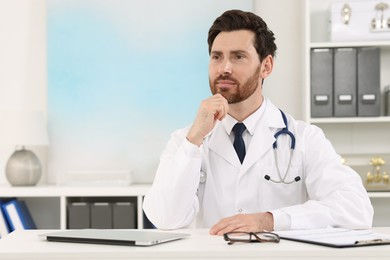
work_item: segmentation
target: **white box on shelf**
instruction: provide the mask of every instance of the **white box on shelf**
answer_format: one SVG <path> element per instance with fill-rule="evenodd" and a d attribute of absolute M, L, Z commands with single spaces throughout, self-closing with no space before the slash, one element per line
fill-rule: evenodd
<path fill-rule="evenodd" d="M 342 1 L 332 2 L 330 6 L 330 34 L 331 41 L 371 41 L 390 40 L 390 0 L 380 1 L 369 0 L 363 1 L 350 0 L 348 1 Z"/>
<path fill-rule="evenodd" d="M 57 184 L 61 186 L 128 186 L 132 184 L 132 171 L 64 171 L 57 176 Z"/>

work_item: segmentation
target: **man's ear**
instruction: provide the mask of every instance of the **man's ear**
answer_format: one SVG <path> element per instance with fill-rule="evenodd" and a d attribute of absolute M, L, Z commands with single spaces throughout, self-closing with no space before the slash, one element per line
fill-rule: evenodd
<path fill-rule="evenodd" d="M 264 58 L 261 64 L 261 70 L 260 77 L 264 79 L 264 78 L 268 77 L 271 73 L 273 69 L 274 61 L 273 57 L 270 55 L 269 55 L 265 58 Z"/>

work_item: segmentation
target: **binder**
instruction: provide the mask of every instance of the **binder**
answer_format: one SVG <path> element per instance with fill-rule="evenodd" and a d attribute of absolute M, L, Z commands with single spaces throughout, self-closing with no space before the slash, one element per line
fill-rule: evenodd
<path fill-rule="evenodd" d="M 11 232 L 10 231 L 10 230 L 8 222 L 2 209 L 2 205 L 6 202 L 1 200 L 0 201 L 0 238 L 4 237 Z"/>
<path fill-rule="evenodd" d="M 368 48 L 360 48 L 358 51 L 358 67 L 357 65 L 358 71 L 357 89 L 358 93 L 358 116 L 364 117 L 365 116 L 379 116 L 380 114 L 380 49 L 378 48 L 366 47 Z"/>
<path fill-rule="evenodd" d="M 72 229 L 79 229 L 90 228 L 90 207 L 89 203 L 83 202 L 73 202 L 68 204 L 67 219 L 67 228 Z"/>
<path fill-rule="evenodd" d="M 91 204 L 91 228 L 102 229 L 111 229 L 113 228 L 112 221 L 112 208 L 110 203 L 106 202 L 95 202 Z"/>
<path fill-rule="evenodd" d="M 37 228 L 35 223 L 25 202 L 15 199 L 13 199 L 3 204 L 2 207 L 5 217 L 9 225 L 10 229 L 10 231 L 18 230 L 35 229 Z"/>
<path fill-rule="evenodd" d="M 385 111 L 384 115 L 386 116 L 390 116 L 390 85 L 389 85 L 385 87 L 384 95 L 385 101 Z"/>
<path fill-rule="evenodd" d="M 354 48 L 335 48 L 334 51 L 334 117 L 355 117 L 357 114 L 357 104 L 356 106 L 357 98 L 357 82 L 357 50 Z"/>
<path fill-rule="evenodd" d="M 153 225 L 153 224 L 148 218 L 145 213 L 144 211 L 143 213 L 143 224 L 144 222 L 143 227 L 145 229 L 157 229 L 156 226 Z"/>
<path fill-rule="evenodd" d="M 336 248 L 356 247 L 367 246 L 386 245 L 390 244 L 390 235 L 386 234 L 377 233 L 373 233 L 372 230 L 352 230 L 348 229 L 328 227 L 324 229 L 304 230 L 281 231 L 275 232 L 283 239 L 300 242 L 324 246 Z"/>
<path fill-rule="evenodd" d="M 329 117 L 333 116 L 333 49 L 312 49 L 311 52 L 311 117 Z"/>
<path fill-rule="evenodd" d="M 117 203 L 113 203 L 112 207 L 113 215 L 113 228 L 116 229 L 132 229 L 136 228 L 136 216 L 135 207 L 134 203 L 128 202 L 115 202 Z"/>

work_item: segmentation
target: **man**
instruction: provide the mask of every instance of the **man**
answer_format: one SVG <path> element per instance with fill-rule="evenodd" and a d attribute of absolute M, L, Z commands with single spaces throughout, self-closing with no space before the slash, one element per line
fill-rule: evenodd
<path fill-rule="evenodd" d="M 210 57 L 209 70 L 209 79 L 212 96 L 201 102 L 196 118 L 191 126 L 174 132 L 162 155 L 152 188 L 146 195 L 143 206 L 146 214 L 153 224 L 162 229 L 173 229 L 186 227 L 193 223 L 197 227 L 210 227 L 210 234 L 217 235 L 233 231 L 250 231 L 322 228 L 329 226 L 351 228 L 370 228 L 372 224 L 373 210 L 367 194 L 357 173 L 348 167 L 341 164 L 340 159 L 319 128 L 294 119 L 289 115 L 283 113 L 262 95 L 262 86 L 265 78 L 272 73 L 276 48 L 274 35 L 263 20 L 253 13 L 236 10 L 226 12 L 216 19 L 209 31 L 208 41 Z M 276 139 L 274 135 L 282 130 Z M 286 125 L 291 134 L 286 133 Z M 293 142 L 295 147 L 291 149 Z"/>

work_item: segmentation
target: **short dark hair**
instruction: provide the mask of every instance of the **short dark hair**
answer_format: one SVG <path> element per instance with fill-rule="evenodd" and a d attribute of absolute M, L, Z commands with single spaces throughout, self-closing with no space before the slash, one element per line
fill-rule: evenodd
<path fill-rule="evenodd" d="M 217 36 L 220 32 L 229 32 L 239 30 L 249 30 L 255 33 L 255 37 L 254 46 L 259 56 L 260 63 L 266 56 L 270 55 L 274 58 L 277 47 L 276 47 L 274 34 L 267 26 L 264 20 L 260 17 L 250 12 L 246 12 L 239 10 L 230 10 L 225 12 L 215 20 L 208 33 L 208 38 L 209 54 L 211 53 L 211 49 L 214 41 Z"/>

